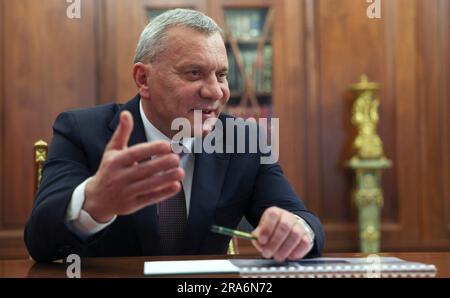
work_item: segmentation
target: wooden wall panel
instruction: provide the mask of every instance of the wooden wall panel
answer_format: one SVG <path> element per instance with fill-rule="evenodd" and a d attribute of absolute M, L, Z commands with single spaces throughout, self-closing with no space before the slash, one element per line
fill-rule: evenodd
<path fill-rule="evenodd" d="M 367 3 L 348 0 L 340 1 L 327 0 L 313 1 L 306 0 L 306 31 L 299 34 L 305 34 L 307 74 L 306 104 L 308 111 L 306 126 L 308 132 L 307 145 L 309 149 L 306 160 L 315 166 L 308 166 L 306 181 L 306 194 L 325 225 L 327 251 L 358 250 L 356 212 L 350 194 L 353 179 L 349 171 L 342 166 L 351 154 L 350 146 L 355 132 L 350 122 L 353 97 L 348 91 L 349 84 L 356 82 L 362 73 L 367 73 L 370 79 L 381 83 L 382 88 L 379 93 L 381 104 L 379 133 L 383 140 L 386 156 L 394 161 L 394 167 L 383 174 L 383 185 L 385 200 L 382 216 L 382 250 L 427 249 L 449 249 L 448 206 L 450 202 L 448 186 L 448 115 L 449 93 L 448 63 L 441 62 L 450 60 L 448 49 L 448 27 L 449 11 L 448 2 L 438 0 L 425 2 L 404 0 L 383 1 L 382 19 L 369 19 L 366 15 Z"/>
<path fill-rule="evenodd" d="M 384 177 L 384 182 L 392 179 L 394 183 L 388 186 L 385 183 L 385 202 L 396 201 L 396 220 L 384 221 L 382 232 L 383 239 L 382 246 L 383 250 L 400 250 L 417 243 L 419 236 L 418 222 L 419 216 L 418 202 L 419 198 L 417 190 L 410 185 L 418 185 L 419 175 L 418 151 L 410 148 L 417 148 L 418 144 L 417 133 L 419 129 L 418 116 L 418 99 L 416 86 L 417 76 L 417 67 L 415 59 L 417 55 L 416 38 L 416 21 L 417 7 L 414 1 L 397 0 L 387 3 L 385 13 L 388 25 L 386 39 L 388 47 L 389 59 L 384 63 L 389 67 L 386 75 L 389 79 L 383 86 L 386 95 L 381 94 L 381 101 L 383 106 L 383 96 L 391 97 L 394 103 L 391 107 L 381 106 L 380 111 L 381 115 L 392 115 L 393 121 L 387 123 L 383 117 L 380 131 L 383 139 L 389 136 L 393 138 L 392 147 L 386 146 L 386 153 L 393 161 L 393 167 Z M 385 205 L 383 212 L 390 207 Z M 391 192 L 389 197 L 389 190 L 392 186 Z"/>
<path fill-rule="evenodd" d="M 304 42 L 305 56 L 303 60 L 305 65 L 305 89 L 302 93 L 304 94 L 305 108 L 306 113 L 305 120 L 305 129 L 307 137 L 305 145 L 307 152 L 304 158 L 305 162 L 305 173 L 302 177 L 305 182 L 305 197 L 308 198 L 308 207 L 317 214 L 320 214 L 321 206 L 320 198 L 322 197 L 322 190 L 320 182 L 321 173 L 320 160 L 320 126 L 318 121 L 320 109 L 319 102 L 319 80 L 320 80 L 318 52 L 319 48 L 319 44 L 317 36 L 318 32 L 317 24 L 319 19 L 318 16 L 317 3 L 313 0 L 305 0 L 303 3 L 305 13 L 304 21 L 305 25 L 304 30 L 299 32 L 299 38 Z"/>
<path fill-rule="evenodd" d="M 2 120 L 4 124 L 2 136 L 3 154 L 4 158 L 3 165 L 2 212 L 0 216 L 3 231 L 0 233 L 11 241 L 23 244 L 21 231 L 26 220 L 30 213 L 34 195 L 33 186 L 33 142 L 39 138 L 51 140 L 51 127 L 58 113 L 71 108 L 92 106 L 97 103 L 96 58 L 96 41 L 94 17 L 95 13 L 95 1 L 82 1 L 81 19 L 69 19 L 65 13 L 68 5 L 65 1 L 53 0 L 42 1 L 24 0 L 22 1 L 2 1 L 3 9 L 2 25 L 3 34 L 1 43 L 3 47 L 3 75 Z M 13 255 L 19 252 L 18 247 L 10 250 Z"/>
<path fill-rule="evenodd" d="M 306 149 L 305 145 L 306 137 L 306 108 L 304 98 L 305 93 L 298 90 L 305 90 L 305 80 L 304 45 L 303 40 L 299 39 L 298 31 L 304 31 L 304 7 L 299 1 L 293 0 L 289 0 L 284 2 L 278 0 L 276 8 L 276 17 L 279 22 L 275 22 L 274 33 L 274 87 L 274 97 L 273 101 L 274 111 L 274 116 L 279 118 L 280 132 L 280 162 L 287 177 L 294 188 L 307 204 L 310 197 L 304 195 L 305 186 L 305 181 L 300 177 L 305 177 Z M 292 86 L 296 86 L 296 88 L 284 88 L 285 85 Z M 292 163 L 293 156 L 297 162 Z"/>
<path fill-rule="evenodd" d="M 100 68 L 100 98 L 102 103 L 117 102 L 125 102 L 137 93 L 132 77 L 132 69 L 135 48 L 141 31 L 146 26 L 145 17 L 145 11 L 142 9 L 140 0 L 125 1 L 118 0 L 108 1 L 100 0 L 101 5 L 99 18 L 101 23 L 100 46 L 100 51 L 99 60 L 101 61 Z"/>
<path fill-rule="evenodd" d="M 421 99 L 420 108 L 423 113 L 421 120 L 421 165 L 423 169 L 421 177 L 422 187 L 421 191 L 423 215 L 423 228 L 425 243 L 441 245 L 448 247 L 450 242 L 449 157 L 450 148 L 449 142 L 450 123 L 449 119 L 450 89 L 449 63 L 450 53 L 449 48 L 450 6 L 448 2 L 438 0 L 426 4 L 421 2 L 419 6 L 423 13 L 417 22 L 421 32 L 418 44 L 420 52 L 420 61 L 419 92 Z"/>
<path fill-rule="evenodd" d="M 443 0 L 441 0 L 439 8 L 439 18 L 442 23 L 440 30 L 439 38 L 442 42 L 442 55 L 443 59 L 442 68 L 442 76 L 441 83 L 442 93 L 440 97 L 442 101 L 442 108 L 441 113 L 443 121 L 443 143 L 445 147 L 442 151 L 444 169 L 442 178 L 444 185 L 444 199 L 445 201 L 443 209 L 446 215 L 446 219 L 445 223 L 446 227 L 446 234 L 450 233 L 450 157 L 448 153 L 450 150 L 450 74 L 450 2 Z"/>
<path fill-rule="evenodd" d="M 353 218 L 351 211 L 350 193 L 348 188 L 350 176 L 345 173 L 349 172 L 343 167 L 346 158 L 350 156 L 348 145 L 350 138 L 349 132 L 352 128 L 350 122 L 349 103 L 351 99 L 345 97 L 348 85 L 358 79 L 361 73 L 368 72 L 369 77 L 375 78 L 380 77 L 383 72 L 380 68 L 384 60 L 383 51 L 366 51 L 369 47 L 383 48 L 382 29 L 377 28 L 383 24 L 378 21 L 373 25 L 369 23 L 366 15 L 357 11 L 363 12 L 364 2 L 348 1 L 320 1 L 317 7 L 320 17 L 318 22 L 319 62 L 320 82 L 318 91 L 320 103 L 319 119 L 320 135 L 321 184 L 323 191 L 320 199 L 322 216 L 331 221 L 344 223 Z M 347 65 L 352 65 L 350 70 Z M 371 60 L 373 64 L 368 65 Z"/>
<path fill-rule="evenodd" d="M 355 130 L 351 123 L 351 107 L 355 96 L 349 91 L 349 85 L 358 81 L 361 74 L 365 73 L 372 79 L 386 85 L 387 61 L 387 42 L 385 32 L 387 22 L 380 20 L 370 20 L 366 15 L 366 3 L 351 1 L 307 1 L 309 30 L 314 30 L 313 36 L 307 39 L 309 51 L 316 51 L 308 54 L 310 58 L 308 62 L 313 70 L 310 87 L 307 92 L 312 94 L 310 107 L 316 107 L 310 111 L 315 114 L 310 115 L 307 125 L 311 123 L 315 131 L 307 141 L 317 145 L 310 145 L 314 150 L 309 151 L 313 156 L 306 158 L 316 160 L 315 168 L 310 167 L 308 173 L 317 179 L 315 183 L 319 185 L 320 192 L 312 193 L 319 207 L 319 213 L 327 228 L 328 244 L 334 248 L 341 247 L 352 248 L 358 243 L 350 240 L 356 233 L 356 211 L 351 198 L 352 174 L 344 165 L 351 155 L 351 144 L 355 134 Z M 389 200 L 389 189 L 395 189 L 393 179 L 384 179 L 387 200 L 384 217 L 395 221 L 395 200 Z M 393 99 L 383 88 L 380 93 L 381 103 L 384 109 L 393 111 Z M 393 134 L 385 134 L 381 126 L 380 133 L 385 143 L 385 148 L 388 155 L 393 142 Z M 389 126 L 393 124 L 393 113 L 386 114 L 381 112 L 381 120 Z M 308 104 L 311 97 L 307 96 Z"/>
<path fill-rule="evenodd" d="M 3 203 L 4 193 L 3 182 L 5 173 L 4 172 L 4 168 L 3 164 L 4 158 L 4 138 L 5 140 L 4 131 L 4 108 L 3 110 L 4 102 L 4 80 L 3 76 L 4 70 L 4 54 L 3 56 L 5 42 L 3 42 L 4 38 L 4 22 L 3 5 L 3 1 L 0 1 L 0 217 L 3 212 Z M 0 219 L 0 230 L 2 227 L 2 223 Z"/>

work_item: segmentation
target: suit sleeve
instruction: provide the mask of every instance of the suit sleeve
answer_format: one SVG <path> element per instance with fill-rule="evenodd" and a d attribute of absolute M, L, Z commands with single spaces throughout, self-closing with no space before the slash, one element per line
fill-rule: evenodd
<path fill-rule="evenodd" d="M 306 257 L 311 257 L 318 256 L 322 250 L 324 241 L 324 236 L 322 226 L 318 218 L 306 208 L 304 204 L 295 193 L 285 177 L 280 166 L 276 163 L 272 164 L 261 164 L 257 176 L 255 183 L 254 190 L 246 216 L 250 223 L 256 228 L 264 211 L 268 208 L 274 206 L 287 210 L 297 215 L 306 221 L 312 229 L 315 235 L 314 245 Z"/>
<path fill-rule="evenodd" d="M 63 258 L 70 254 L 74 253 L 85 255 L 84 251 L 88 248 L 90 242 L 94 242 L 98 235 L 93 238 L 82 240 L 75 235 L 68 227 L 66 218 L 68 206 L 75 188 L 93 174 L 89 167 L 78 132 L 75 116 L 69 112 L 58 115 L 53 127 L 53 138 L 50 148 L 47 162 L 44 167 L 42 180 L 33 206 L 32 213 L 25 227 L 24 236 L 25 243 L 31 256 L 37 261 L 50 261 Z"/>

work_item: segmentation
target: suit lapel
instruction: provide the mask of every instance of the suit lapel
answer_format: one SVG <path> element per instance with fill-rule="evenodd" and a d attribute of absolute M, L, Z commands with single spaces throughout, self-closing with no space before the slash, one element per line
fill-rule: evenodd
<path fill-rule="evenodd" d="M 139 107 L 140 99 L 139 95 L 138 95 L 121 107 L 112 120 L 109 125 L 110 129 L 113 133 L 119 124 L 120 120 L 120 113 L 126 110 L 130 112 L 133 117 L 134 127 L 129 140 L 129 147 L 139 143 L 147 142 L 147 141 Z"/>
<path fill-rule="evenodd" d="M 203 240 L 210 232 L 210 227 L 213 223 L 215 210 L 220 197 L 229 161 L 229 154 L 216 154 L 218 153 L 208 154 L 203 152 L 195 155 L 195 162 L 189 214 L 187 226 L 187 232 L 185 236 L 185 252 L 188 254 L 194 254 L 201 253 L 201 245 Z"/>
<path fill-rule="evenodd" d="M 138 237 L 141 244 L 141 248 L 144 255 L 153 255 L 159 253 L 155 250 L 157 249 L 155 244 L 159 242 L 157 212 L 156 204 L 142 209 L 132 215 Z M 129 147 L 141 143 L 147 142 L 142 119 L 140 113 L 139 105 L 140 99 L 139 94 L 136 97 L 122 106 L 111 122 L 109 126 L 112 131 L 116 129 L 120 120 L 120 113 L 123 111 L 128 110 L 133 116 L 134 127 L 129 140 Z"/>

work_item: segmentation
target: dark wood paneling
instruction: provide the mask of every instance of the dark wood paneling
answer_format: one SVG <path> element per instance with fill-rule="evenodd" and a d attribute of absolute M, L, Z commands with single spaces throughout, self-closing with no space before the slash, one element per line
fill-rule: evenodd
<path fill-rule="evenodd" d="M 367 73 L 371 79 L 382 83 L 385 71 L 386 59 L 385 55 L 384 22 L 368 19 L 365 13 L 366 2 L 345 1 L 319 1 L 317 8 L 320 16 L 318 23 L 319 62 L 320 82 L 318 86 L 319 102 L 320 109 L 318 114 L 320 142 L 321 180 L 322 193 L 321 202 L 321 213 L 325 219 L 343 223 L 355 220 L 355 214 L 350 207 L 352 206 L 350 188 L 352 179 L 349 171 L 343 166 L 345 162 L 351 155 L 350 146 L 352 141 L 350 132 L 354 130 L 351 123 L 351 104 L 354 98 L 348 92 L 348 86 L 358 80 L 361 73 Z M 381 94 L 381 104 L 385 106 L 390 99 Z M 383 121 L 389 121 L 386 117 L 383 117 Z"/>
<path fill-rule="evenodd" d="M 82 2 L 82 19 L 69 19 L 66 15 L 66 3 L 56 0 L 41 2 L 27 0 L 18 2 L 12 1 L 4 1 L 5 19 L 5 34 L 4 39 L 8 41 L 5 50 L 5 73 L 9 75 L 4 79 L 5 89 L 4 115 L 6 124 L 5 131 L 5 154 L 7 158 L 4 165 L 8 173 L 5 177 L 4 212 L 3 223 L 5 227 L 16 228 L 22 225 L 30 212 L 33 196 L 33 184 L 31 179 L 24 179 L 24 177 L 33 177 L 33 141 L 39 138 L 51 139 L 51 126 L 57 114 L 66 109 L 94 105 L 96 101 L 96 73 L 94 24 L 93 20 L 94 12 L 93 2 Z"/>
<path fill-rule="evenodd" d="M 308 49 L 308 63 L 311 73 L 307 73 L 308 81 L 307 100 L 310 114 L 307 126 L 313 128 L 308 139 L 310 151 L 307 160 L 313 160 L 314 167 L 309 167 L 308 172 L 313 180 L 310 194 L 317 200 L 318 212 L 326 228 L 327 249 L 355 249 L 357 226 L 356 211 L 351 198 L 352 174 L 344 165 L 351 156 L 351 143 L 355 134 L 351 121 L 351 108 L 354 97 L 348 90 L 349 85 L 359 80 L 359 76 L 365 72 L 371 79 L 383 83 L 386 61 L 386 41 L 384 37 L 385 23 L 378 20 L 369 20 L 365 13 L 366 3 L 351 1 L 306 1 L 308 15 L 306 21 L 308 25 L 307 45 Z M 385 96 L 381 90 L 380 95 L 382 105 L 388 105 L 392 99 Z M 383 122 L 391 119 L 384 119 L 382 114 Z"/>
<path fill-rule="evenodd" d="M 126 101 L 135 95 L 137 91 L 132 78 L 132 68 L 135 49 L 140 33 L 146 24 L 146 18 L 145 11 L 140 0 L 125 1 L 117 0 L 110 1 L 101 0 L 100 18 L 101 22 L 100 49 L 100 98 L 102 103 L 117 102 L 122 102 Z"/>
<path fill-rule="evenodd" d="M 382 249 L 391 250 L 399 246 L 407 246 L 418 241 L 420 231 L 417 227 L 419 217 L 418 204 L 418 191 L 410 185 L 418 185 L 418 172 L 419 168 L 417 150 L 410 150 L 418 147 L 417 133 L 419 128 L 418 117 L 418 100 L 416 87 L 417 69 L 415 59 L 417 55 L 416 38 L 416 6 L 414 1 L 397 0 L 389 3 L 386 7 L 386 17 L 388 18 L 386 30 L 386 39 L 388 58 L 384 63 L 387 68 L 386 77 L 390 80 L 382 82 L 384 93 L 380 93 L 381 99 L 381 105 L 380 109 L 381 119 L 380 133 L 382 138 L 386 140 L 392 139 L 391 146 L 386 146 L 386 153 L 393 161 L 393 168 L 387 171 L 384 177 L 384 182 L 391 180 L 395 183 L 384 185 L 385 193 L 385 202 L 395 202 L 395 217 L 389 221 L 384 221 L 393 228 L 382 230 L 383 238 Z M 384 97 L 390 98 L 391 106 L 384 105 Z M 383 115 L 391 115 L 391 121 L 387 121 Z M 389 206 L 385 204 L 383 211 L 388 210 Z"/>
<path fill-rule="evenodd" d="M 274 116 L 279 118 L 280 132 L 280 162 L 286 175 L 297 192 L 307 203 L 309 198 L 305 195 L 305 180 L 301 178 L 306 176 L 305 172 L 306 142 L 306 109 L 304 97 L 305 83 L 304 43 L 298 33 L 304 31 L 304 7 L 300 1 L 293 0 L 283 1 L 277 2 L 276 11 L 276 18 L 274 36 L 274 95 L 273 103 L 274 109 Z M 286 86 L 296 86 L 296 88 L 283 88 Z M 296 162 L 292 162 L 294 156 Z"/>
<path fill-rule="evenodd" d="M 2 209 L 1 218 L 3 239 L 9 239 L 3 243 L 22 244 L 9 250 L 2 246 L 2 250 L 11 256 L 24 255 L 22 233 L 10 232 L 22 229 L 25 222 L 30 213 L 34 195 L 33 184 L 33 142 L 39 138 L 51 140 L 51 127 L 58 113 L 71 108 L 92 106 L 96 104 L 96 38 L 94 25 L 95 1 L 82 1 L 81 19 L 69 19 L 65 13 L 69 4 L 64 1 L 54 0 L 42 1 L 24 0 L 22 1 L 2 1 L 3 8 L 2 27 L 3 33 L 1 44 L 3 48 L 3 92 L 2 101 L 3 109 L 1 118 L 5 125 L 2 130 L 3 164 Z"/>
<path fill-rule="evenodd" d="M 436 61 L 448 61 L 448 52 L 439 56 L 437 52 L 448 48 L 446 24 L 445 17 L 435 21 L 435 28 L 428 27 L 429 32 L 420 31 L 417 14 L 425 13 L 416 1 L 391 1 L 383 4 L 383 18 L 379 20 L 368 19 L 365 13 L 368 4 L 354 1 L 305 1 L 300 5 L 293 5 L 286 1 L 285 11 L 297 10 L 300 17 L 305 10 L 304 26 L 298 26 L 298 33 L 306 49 L 297 60 L 284 51 L 285 60 L 306 62 L 306 96 L 301 95 L 305 85 L 303 76 L 298 76 L 297 84 L 284 84 L 286 94 L 292 89 L 297 92 L 297 105 L 307 109 L 306 116 L 296 108 L 298 119 L 288 122 L 288 126 L 305 127 L 307 153 L 294 154 L 285 148 L 283 157 L 290 161 L 285 167 L 288 176 L 300 193 L 306 193 L 306 200 L 311 209 L 319 214 L 325 225 L 327 237 L 327 250 L 358 250 L 356 212 L 351 199 L 350 192 L 353 178 L 343 165 L 350 155 L 350 146 L 354 136 L 354 129 L 350 123 L 353 95 L 348 92 L 348 85 L 358 80 L 360 74 L 367 73 L 371 79 L 383 84 L 379 94 L 381 102 L 380 113 L 381 119 L 379 132 L 384 142 L 386 155 L 394 161 L 394 168 L 385 172 L 383 176 L 385 203 L 382 214 L 383 248 L 388 250 L 404 247 L 416 247 L 420 249 L 426 247 L 421 237 L 424 197 L 420 196 L 419 186 L 425 189 L 433 187 L 432 180 L 442 184 L 443 193 L 448 192 L 445 174 L 419 163 L 419 147 L 430 148 L 443 148 L 435 141 L 418 138 L 423 110 L 419 103 L 427 103 L 419 98 L 418 89 L 421 80 L 418 76 L 418 63 L 447 69 Z M 436 111 L 425 112 L 432 121 L 440 121 L 440 130 L 429 130 L 443 138 L 442 144 L 447 144 L 448 125 L 434 116 Z M 419 55 L 419 44 L 430 45 L 436 53 L 430 53 L 434 60 L 422 61 Z M 448 93 L 444 87 L 444 95 L 428 94 L 440 102 L 440 111 L 447 111 Z M 422 35 L 439 34 L 441 43 L 436 48 L 434 40 L 421 42 L 417 39 Z M 291 37 L 283 40 L 287 48 L 296 48 L 297 39 Z M 438 202 L 442 210 L 446 210 L 448 195 L 442 193 Z M 440 11 L 443 16 L 448 16 L 448 4 L 442 2 Z M 428 183 L 422 184 L 419 174 L 427 175 L 433 171 Z M 286 77 L 296 73 L 283 68 Z M 443 90 L 429 85 L 424 81 L 425 85 L 433 90 Z M 288 169 L 305 166 L 305 171 Z M 290 115 L 287 108 L 281 116 Z M 446 161 L 442 155 L 432 155 Z M 291 136 L 297 136 L 298 132 L 291 131 Z M 430 14 L 424 18 L 437 19 Z M 446 147 L 438 150 L 449 152 Z M 440 79 L 448 82 L 448 76 Z M 447 220 L 443 214 L 439 220 Z M 434 246 L 442 249 L 442 243 Z M 441 171 L 448 173 L 442 166 Z M 448 226 L 441 222 L 441 227 Z"/>
<path fill-rule="evenodd" d="M 420 140 L 421 150 L 421 174 L 422 187 L 421 192 L 423 215 L 423 226 L 425 241 L 430 244 L 436 241 L 450 244 L 450 233 L 449 166 L 449 129 L 450 125 L 449 116 L 449 104 L 450 98 L 449 85 L 450 81 L 449 70 L 449 61 L 450 55 L 449 48 L 450 6 L 448 2 L 438 0 L 427 3 L 420 2 L 419 8 L 422 12 L 418 21 L 418 27 L 420 31 L 420 38 L 418 42 L 420 65 L 419 87 L 421 118 L 421 136 Z"/>
<path fill-rule="evenodd" d="M 5 61 L 3 53 L 5 43 L 3 42 L 4 38 L 4 25 L 3 4 L 3 0 L 0 0 L 0 229 L 2 229 L 2 222 L 3 214 L 4 206 L 3 208 L 4 189 L 3 185 L 5 176 L 4 169 L 4 142 L 5 138 L 4 129 L 4 123 L 5 119 L 3 115 L 4 115 L 4 80 L 3 76 L 4 70 L 4 61 Z"/>
<path fill-rule="evenodd" d="M 352 96 L 347 92 L 349 84 L 357 81 L 361 73 L 367 73 L 371 79 L 381 83 L 382 87 L 379 93 L 381 103 L 379 132 L 384 142 L 386 155 L 393 160 L 394 167 L 383 174 L 383 186 L 385 197 L 385 204 L 383 208 L 382 250 L 419 249 L 448 249 L 450 237 L 449 232 L 448 146 L 449 122 L 448 118 L 449 92 L 448 62 L 450 58 L 448 41 L 450 12 L 448 2 L 437 0 L 424 2 L 420 1 L 400 0 L 383 2 L 383 15 L 381 20 L 368 19 L 364 13 L 367 6 L 365 2 L 321 0 L 305 2 L 307 13 L 306 19 L 307 29 L 306 35 L 308 72 L 307 79 L 308 133 L 308 161 L 316 159 L 314 168 L 308 167 L 309 193 L 325 226 L 327 239 L 326 247 L 327 251 L 346 250 L 358 250 L 356 211 L 350 199 L 352 178 L 342 165 L 350 155 L 350 143 L 354 135 L 354 129 L 350 124 Z"/>
<path fill-rule="evenodd" d="M 320 109 L 319 102 L 319 82 L 320 78 L 319 67 L 319 58 L 318 51 L 319 47 L 318 38 L 318 16 L 317 3 L 313 0 L 304 0 L 303 4 L 305 12 L 305 30 L 300 32 L 299 37 L 304 41 L 305 55 L 304 61 L 306 69 L 304 99 L 306 103 L 305 129 L 307 136 L 305 147 L 306 147 L 307 153 L 304 159 L 305 163 L 305 176 L 301 177 L 305 180 L 305 195 L 308 199 L 308 205 L 315 214 L 319 214 L 322 207 L 320 200 L 322 196 L 322 189 L 320 183 L 321 172 L 320 159 L 320 126 L 318 121 Z"/>
<path fill-rule="evenodd" d="M 440 13 L 439 18 L 443 24 L 440 28 L 440 33 L 439 38 L 442 42 L 442 55 L 445 60 L 443 60 L 442 69 L 443 77 L 441 81 L 442 91 L 441 98 L 443 102 L 441 114 L 444 120 L 443 127 L 444 125 L 443 143 L 445 147 L 442 151 L 443 157 L 444 172 L 442 177 L 444 184 L 444 194 L 445 206 L 443 209 L 446 213 L 446 221 L 447 235 L 450 231 L 450 156 L 446 153 L 450 152 L 450 117 L 447 116 L 450 115 L 450 2 L 443 0 L 441 0 L 439 8 Z"/>

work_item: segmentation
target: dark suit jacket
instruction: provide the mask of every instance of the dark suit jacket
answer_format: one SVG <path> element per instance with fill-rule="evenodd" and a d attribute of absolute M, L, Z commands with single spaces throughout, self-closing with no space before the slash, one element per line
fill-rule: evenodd
<path fill-rule="evenodd" d="M 129 216 L 120 216 L 109 226 L 97 234 L 86 239 L 81 239 L 68 228 L 66 220 L 66 211 L 75 188 L 87 178 L 94 175 L 99 165 L 105 148 L 119 122 L 120 111 L 127 110 L 133 115 L 135 126 L 128 145 L 146 142 L 145 132 L 139 110 L 139 96 L 124 105 L 108 104 L 88 109 L 65 112 L 59 115 L 54 124 L 54 134 L 47 161 L 44 168 L 42 181 L 33 208 L 32 213 L 26 225 L 24 237 L 29 252 L 36 261 L 47 261 L 63 258 L 72 253 L 76 253 L 82 256 L 127 256 L 164 254 L 158 248 L 158 230 L 156 206 L 147 207 Z M 323 246 L 323 231 L 320 223 L 316 216 L 309 212 L 287 182 L 278 164 L 260 165 L 260 154 L 196 153 L 189 217 L 183 254 L 221 254 L 226 253 L 229 237 L 210 232 L 210 225 L 215 224 L 235 228 L 244 215 L 253 226 L 257 226 L 263 211 L 270 206 L 278 206 L 296 214 L 308 222 L 315 234 L 315 244 L 310 256 L 319 254 Z M 228 116 L 220 115 L 222 120 Z"/>

